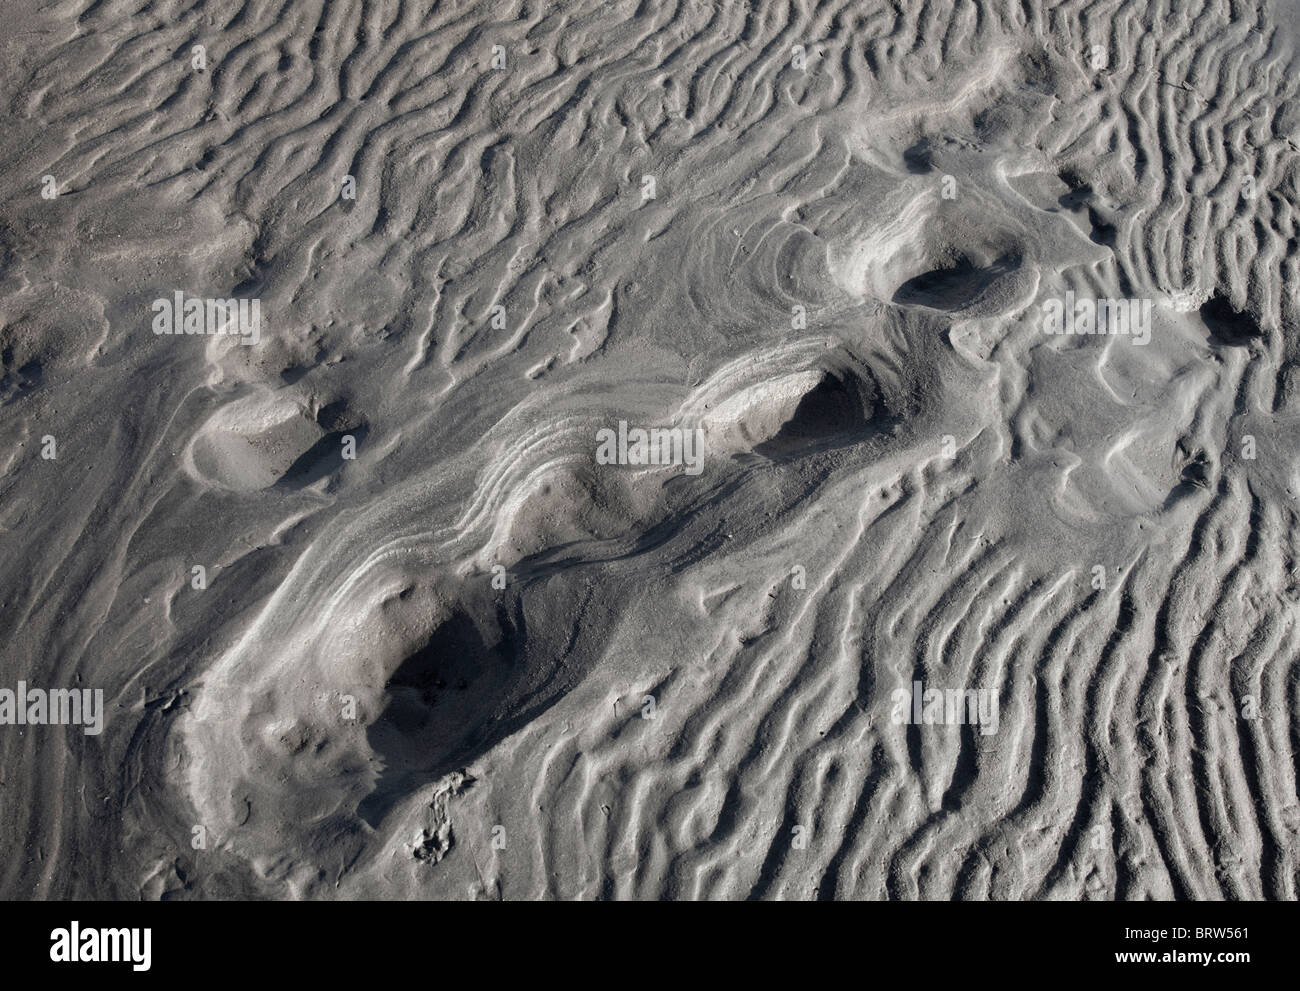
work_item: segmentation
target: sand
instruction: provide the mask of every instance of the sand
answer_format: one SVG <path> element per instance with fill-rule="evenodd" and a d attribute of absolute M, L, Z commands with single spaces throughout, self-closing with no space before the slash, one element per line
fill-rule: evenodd
<path fill-rule="evenodd" d="M 0 895 L 10 898 L 875 899 L 1296 899 L 1300 864 L 1296 778 L 1300 455 L 1297 4 L 902 0 L 892 2 L 162 2 L 10 2 L 0 52 L 0 359 L 0 689 L 103 691 L 101 733 L 63 716 L 0 724 Z"/>

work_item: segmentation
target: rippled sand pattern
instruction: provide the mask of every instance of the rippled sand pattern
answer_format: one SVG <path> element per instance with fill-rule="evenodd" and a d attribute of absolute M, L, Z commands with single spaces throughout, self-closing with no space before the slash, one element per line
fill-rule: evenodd
<path fill-rule="evenodd" d="M 0 725 L 0 890 L 7 897 L 1182 899 L 1296 898 L 1300 873 L 1298 552 L 1300 79 L 1292 36 L 1255 2 L 508 2 L 81 0 L 5 7 L 0 237 L 0 682 L 104 689 L 105 730 Z M 188 296 L 260 299 L 261 340 L 153 334 L 151 301 Z M 599 464 L 596 436 L 620 422 L 702 432 L 703 470 Z M 1042 333 L 1043 300 L 1077 296 L 1151 301 L 1150 340 Z M 980 692 L 996 705 L 997 726 L 900 721 L 894 693 L 916 684 Z"/>

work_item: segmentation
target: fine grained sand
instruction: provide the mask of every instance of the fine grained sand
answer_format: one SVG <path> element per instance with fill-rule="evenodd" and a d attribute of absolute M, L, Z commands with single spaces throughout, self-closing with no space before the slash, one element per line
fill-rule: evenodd
<path fill-rule="evenodd" d="M 907 0 L 887 2 L 166 2 L 4 2 L 0 343 L 0 683 L 104 690 L 105 728 L 0 725 L 0 893 L 7 897 L 886 898 L 1295 898 L 1297 893 L 1298 393 L 1296 3 Z M 153 334 L 151 302 L 175 294 L 260 300 L 260 340 Z M 600 464 L 596 433 L 620 424 L 703 432 L 703 468 Z M 1151 301 L 1150 337 L 1045 335 L 1043 303 L 1067 297 Z M 895 699 L 918 682 L 996 703 L 997 725 L 908 724 Z"/>

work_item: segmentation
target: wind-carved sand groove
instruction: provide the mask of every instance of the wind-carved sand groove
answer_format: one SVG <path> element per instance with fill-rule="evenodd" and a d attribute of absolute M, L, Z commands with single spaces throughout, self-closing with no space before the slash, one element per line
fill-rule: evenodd
<path fill-rule="evenodd" d="M 101 738 L 2 733 L 3 833 L 27 852 L 0 867 L 0 890 L 13 895 L 602 898 L 1296 898 L 1300 799 L 1296 778 L 1297 113 L 1294 50 L 1263 6 L 1194 2 L 638 3 L 158 3 L 71 0 L 22 17 L 5 102 L 12 126 L 0 178 L 13 213 L 0 224 L 0 383 L 5 669 L 32 682 L 103 685 L 111 710 Z M 262 343 L 154 339 L 148 301 L 180 289 L 202 297 L 260 296 Z M 1065 295 L 1151 299 L 1151 343 L 1043 335 L 1040 302 Z M 595 433 L 620 421 L 704 432 L 704 471 L 595 464 Z M 915 683 L 993 693 L 998 727 L 897 725 L 890 695 Z M 58 461 L 34 459 L 42 434 L 60 436 Z M 61 195 L 43 202 L 33 178 L 56 175 Z M 214 576 L 205 594 L 188 588 L 193 563 Z M 359 441 L 356 461 L 336 455 L 342 436 Z"/>

